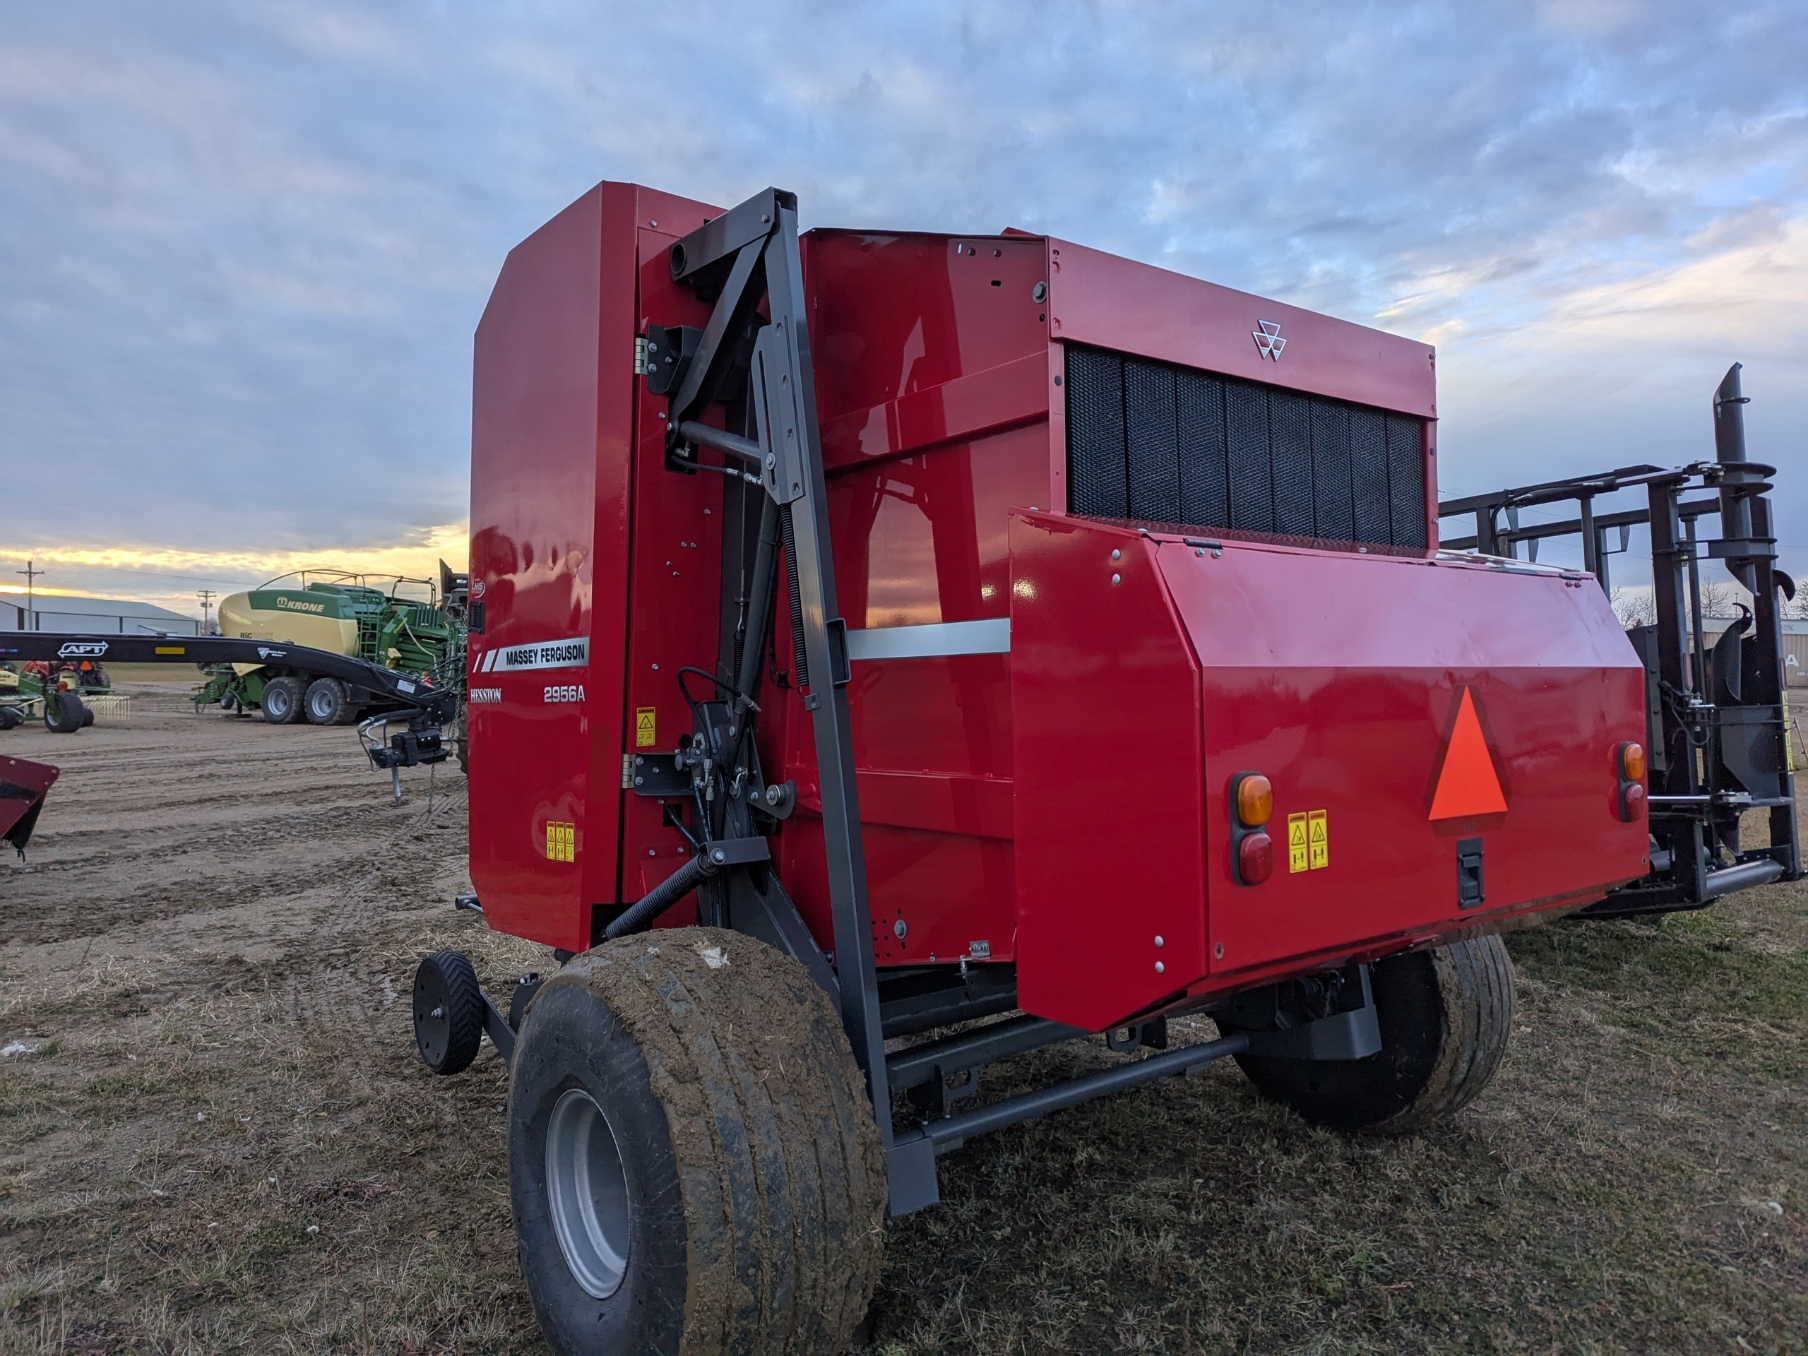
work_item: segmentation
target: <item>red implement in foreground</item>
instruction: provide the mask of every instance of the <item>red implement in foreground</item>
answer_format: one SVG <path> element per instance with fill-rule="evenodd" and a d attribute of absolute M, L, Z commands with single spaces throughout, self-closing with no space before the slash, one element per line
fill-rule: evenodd
<path fill-rule="evenodd" d="M 0 755 L 0 841 L 11 845 L 22 857 L 34 830 L 47 792 L 59 775 L 59 769 L 50 765 Z"/>
<path fill-rule="evenodd" d="M 559 1351 L 835 1350 L 861 1317 L 877 1271 L 878 1219 L 936 1201 L 935 1158 L 973 1135 L 1233 1055 L 1263 1093 L 1335 1128 L 1398 1133 L 1459 1109 L 1489 1080 L 1511 1025 L 1511 970 L 1495 933 L 1592 904 L 1652 869 L 1645 780 L 1646 670 L 1589 574 L 1437 549 L 1434 355 L 1426 346 L 1044 237 L 797 230 L 794 199 L 772 189 L 729 211 L 629 185 L 602 184 L 511 252 L 476 335 L 469 661 L 470 873 L 489 926 L 558 948 L 561 973 L 522 981 L 505 1017 L 456 951 L 424 961 L 415 990 L 416 1039 L 436 1072 L 465 1068 L 486 1029 L 511 1063 L 511 1176 L 522 1259 L 547 1338 Z M 997 1102 L 974 1097 L 988 1063 L 1092 1031 L 1134 1059 Z M 1168 1015 L 1210 1014 L 1221 1039 L 1168 1050 Z"/>

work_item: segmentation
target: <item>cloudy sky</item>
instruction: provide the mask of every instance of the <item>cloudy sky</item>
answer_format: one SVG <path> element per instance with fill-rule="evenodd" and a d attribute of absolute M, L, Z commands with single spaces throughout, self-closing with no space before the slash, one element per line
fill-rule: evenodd
<path fill-rule="evenodd" d="M 1046 231 L 1437 344 L 1444 496 L 1641 461 L 1681 462 L 1712 454 L 1708 396 L 1731 360 L 1745 362 L 1753 456 L 1784 465 L 1780 528 L 1787 560 L 1808 569 L 1808 4 L 1571 0 L 1432 4 L 892 3 L 410 3 L 4 0 L 0 29 L 0 581 L 36 557 L 50 586 L 191 605 L 194 589 L 238 587 L 302 563 L 413 570 L 463 556 L 471 333 L 506 250 L 597 179 L 633 179 L 725 204 L 772 182 L 800 193 L 805 224 Z"/>

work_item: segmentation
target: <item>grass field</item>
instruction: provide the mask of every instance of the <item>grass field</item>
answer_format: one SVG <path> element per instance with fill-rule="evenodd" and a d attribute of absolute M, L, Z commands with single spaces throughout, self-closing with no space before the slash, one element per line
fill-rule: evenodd
<path fill-rule="evenodd" d="M 350 732 L 190 715 L 177 694 L 147 690 L 131 723 L 59 738 L 28 727 L 0 737 L 0 751 L 64 766 L 28 863 L 0 864 L 0 1045 L 28 1048 L 0 1060 L 0 1352 L 526 1352 L 541 1351 L 513 1255 L 503 1148 L 504 1069 L 487 1052 L 466 1076 L 436 1081 L 417 1065 L 405 1001 L 416 956 L 443 944 L 471 950 L 489 984 L 550 963 L 545 950 L 491 935 L 448 903 L 464 882 L 462 782 L 410 771 L 403 805 L 361 764 Z M 976 1141 L 942 1161 L 943 1206 L 890 1225 L 871 1348 L 888 1356 L 937 1352 L 1808 1351 L 1808 891 L 1799 885 L 1750 892 L 1707 912 L 1652 923 L 1568 924 L 1513 935 L 1520 1008 L 1511 1052 L 1494 1087 L 1451 1124 L 1415 1139 L 1373 1142 L 1315 1131 L 1257 1099 L 1234 1067 L 1172 1081 Z M 1098 1047 L 1035 1054 L 993 1076 L 997 1091 L 1116 1058 Z"/>

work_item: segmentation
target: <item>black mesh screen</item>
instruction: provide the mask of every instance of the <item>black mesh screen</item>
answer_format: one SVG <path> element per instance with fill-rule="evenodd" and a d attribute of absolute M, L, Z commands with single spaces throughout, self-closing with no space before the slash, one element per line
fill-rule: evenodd
<path fill-rule="evenodd" d="M 1213 529 L 1227 528 L 1420 549 L 1426 545 L 1422 420 L 1368 407 L 1075 345 L 1067 350 L 1066 369 L 1070 512 Z"/>

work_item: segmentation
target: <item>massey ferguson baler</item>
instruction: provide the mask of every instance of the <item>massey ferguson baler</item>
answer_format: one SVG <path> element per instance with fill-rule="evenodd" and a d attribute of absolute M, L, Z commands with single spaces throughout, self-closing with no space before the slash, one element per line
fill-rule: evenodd
<path fill-rule="evenodd" d="M 521 1260 L 546 1337 L 562 1352 L 838 1351 L 865 1312 L 878 1269 L 882 1219 L 936 1202 L 936 1156 L 981 1133 L 1233 1055 L 1262 1093 L 1334 1128 L 1402 1132 L 1458 1110 L 1490 1079 L 1511 1029 L 1512 975 L 1498 932 L 1590 906 L 1651 872 L 1646 669 L 1590 575 L 1437 548 L 1435 356 L 1429 347 L 1048 238 L 818 230 L 799 236 L 794 198 L 772 189 L 728 211 L 630 185 L 602 184 L 512 251 L 476 335 L 469 664 L 470 873 L 488 925 L 557 949 L 559 973 L 522 982 L 503 1014 L 456 951 L 423 961 L 413 1003 L 421 1055 L 439 1073 L 468 1066 L 486 1029 L 510 1065 L 510 1171 Z M 986 1064 L 1091 1032 L 1125 1056 L 1098 1071 L 1000 1101 L 975 1096 Z M 1209 1014 L 1218 1039 L 1170 1047 L 1168 1017 Z"/>

